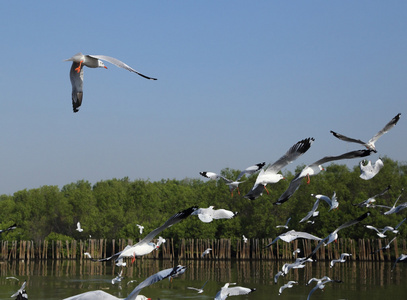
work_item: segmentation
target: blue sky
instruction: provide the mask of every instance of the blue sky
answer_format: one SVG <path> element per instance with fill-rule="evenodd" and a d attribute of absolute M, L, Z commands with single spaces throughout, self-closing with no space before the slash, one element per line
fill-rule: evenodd
<path fill-rule="evenodd" d="M 243 169 L 257 162 L 274 162 L 294 143 L 306 137 L 314 137 L 315 141 L 310 150 L 286 169 L 293 171 L 297 165 L 310 163 L 327 155 L 335 155 L 361 147 L 337 140 L 330 134 L 330 130 L 361 139 L 369 139 L 398 113 L 402 113 L 400 123 L 376 143 L 379 152 L 369 159 L 387 156 L 402 163 L 407 161 L 406 79 L 407 71 L 407 1 L 111 1 L 43 1 L 33 2 L 0 1 L 0 12 L 2 64 L 0 70 L 1 103 L 0 124 L 2 129 L 0 194 L 12 194 L 18 190 L 35 188 L 45 185 L 63 185 L 83 179 L 92 182 L 113 178 L 148 179 L 152 181 L 167 179 L 200 178 L 199 171 L 219 171 L 224 168 Z M 109 55 L 118 58 L 142 73 L 159 79 L 150 81 L 107 63 L 108 70 L 84 68 L 84 99 L 79 112 L 74 115 L 71 104 L 70 63 L 62 61 L 77 53 Z M 350 167 L 360 162 L 355 160 L 348 163 Z"/>

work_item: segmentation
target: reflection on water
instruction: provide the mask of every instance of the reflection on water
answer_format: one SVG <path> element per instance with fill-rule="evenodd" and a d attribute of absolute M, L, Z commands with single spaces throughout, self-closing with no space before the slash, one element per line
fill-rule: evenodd
<path fill-rule="evenodd" d="M 403 299 L 407 292 L 407 265 L 402 263 L 398 264 L 392 273 L 393 262 L 367 262 L 349 261 L 335 264 L 332 269 L 326 261 L 309 263 L 302 269 L 292 269 L 286 277 L 280 277 L 277 284 L 274 284 L 274 276 L 282 267 L 285 262 L 261 261 L 257 260 L 247 261 L 193 260 L 195 261 L 181 261 L 180 264 L 189 266 L 186 273 L 172 282 L 165 280 L 143 290 L 142 293 L 155 299 L 177 299 L 184 298 L 213 299 L 217 291 L 227 282 L 236 282 L 240 285 L 258 289 L 254 294 L 239 297 L 243 299 L 269 299 L 278 295 L 278 288 L 290 280 L 296 280 L 299 284 L 290 289 L 285 290 L 279 299 L 306 299 L 311 287 L 304 284 L 312 277 L 320 278 L 326 275 L 332 278 L 343 280 L 343 284 L 331 284 L 327 285 L 324 292 L 317 291 L 312 295 L 312 299 L 367 299 L 372 300 L 391 296 L 395 299 Z M 53 260 L 33 262 L 14 261 L 0 263 L 0 299 L 8 299 L 19 287 L 23 280 L 27 280 L 27 291 L 30 299 L 60 299 L 91 290 L 102 289 L 118 297 L 126 297 L 137 284 L 149 276 L 163 269 L 174 267 L 174 262 L 169 260 L 160 260 L 138 259 L 133 265 L 129 262 L 123 273 L 124 278 L 121 283 L 113 285 L 111 281 L 120 269 L 111 262 L 97 263 L 86 260 Z M 185 287 L 189 286 L 201 287 L 205 280 L 209 280 L 204 293 L 199 295 Z M 9 276 L 16 276 L 21 282 L 5 278 Z M 134 279 L 138 282 L 127 283 Z"/>

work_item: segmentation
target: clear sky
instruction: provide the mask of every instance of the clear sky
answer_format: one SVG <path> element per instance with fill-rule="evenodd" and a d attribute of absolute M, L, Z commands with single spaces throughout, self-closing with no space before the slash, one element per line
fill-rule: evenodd
<path fill-rule="evenodd" d="M 147 179 L 153 181 L 164 179 L 200 178 L 199 171 L 219 171 L 226 167 L 240 170 L 259 162 L 273 163 L 293 144 L 306 137 L 314 137 L 315 141 L 310 150 L 285 170 L 294 170 L 297 165 L 310 163 L 327 155 L 336 155 L 361 148 L 354 144 L 346 143 L 333 137 L 330 130 L 357 138 L 368 140 L 398 113 L 402 113 L 400 122 L 376 143 L 379 152 L 369 158 L 374 161 L 381 155 L 402 162 L 407 161 L 407 104 L 406 100 L 407 58 L 407 1 L 262 1 L 0 1 L 1 51 L 0 83 L 1 93 L 0 125 L 2 130 L 0 152 L 0 194 L 12 194 L 18 190 L 36 188 L 45 185 L 63 185 L 83 179 L 92 182 L 114 178 Z M 107 63 L 108 70 L 84 68 L 84 98 L 79 113 L 73 114 L 69 73 L 71 63 L 62 61 L 78 53 L 107 55 L 120 59 L 140 72 L 159 79 L 151 81 Z M 360 161 L 352 160 L 349 165 L 356 165 Z"/>

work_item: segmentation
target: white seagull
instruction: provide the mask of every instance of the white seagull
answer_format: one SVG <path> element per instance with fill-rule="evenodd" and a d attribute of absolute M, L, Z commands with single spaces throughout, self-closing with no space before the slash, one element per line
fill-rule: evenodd
<path fill-rule="evenodd" d="M 384 165 L 383 161 L 379 158 L 372 166 L 372 162 L 369 160 L 370 161 L 363 160 L 359 163 L 361 175 L 359 177 L 365 180 L 369 180 L 371 179 L 378 174 L 378 172 L 382 169 Z"/>
<path fill-rule="evenodd" d="M 286 222 L 285 225 L 277 225 L 276 228 L 283 228 L 288 229 L 288 224 L 291 219 L 291 217 L 289 217 Z"/>
<path fill-rule="evenodd" d="M 310 258 L 306 258 L 305 257 L 301 258 L 297 258 L 295 262 L 293 263 L 287 263 L 283 265 L 282 270 L 283 274 L 286 275 L 287 275 L 290 270 L 293 269 L 304 268 L 306 262 L 312 262 L 314 261 Z"/>
<path fill-rule="evenodd" d="M 337 283 L 341 283 L 343 281 L 338 280 L 334 280 L 327 277 L 328 278 L 321 281 L 318 281 L 316 286 L 311 290 L 307 298 L 307 300 L 309 300 L 313 292 L 314 292 L 318 289 L 324 289 L 326 283 L 333 282 Z"/>
<path fill-rule="evenodd" d="M 390 244 L 398 237 L 394 237 L 388 244 L 381 248 L 377 250 L 371 252 L 371 254 L 375 254 L 377 252 L 384 250 L 390 249 Z"/>
<path fill-rule="evenodd" d="M 399 232 L 398 228 L 405 222 L 407 218 L 404 218 L 402 221 L 395 226 L 393 231 L 392 232 L 396 234 L 400 233 Z"/>
<path fill-rule="evenodd" d="M 327 245 L 338 239 L 338 234 L 339 230 L 352 226 L 360 222 L 370 215 L 370 212 L 367 212 L 355 219 L 347 222 L 343 224 L 336 229 L 326 237 L 320 241 L 318 245 L 316 247 L 308 257 L 308 258 L 313 256 L 322 245 L 322 244 Z"/>
<path fill-rule="evenodd" d="M 337 133 L 333 131 L 329 131 L 337 138 L 347 142 L 351 142 L 360 144 L 366 147 L 366 148 L 375 152 L 377 152 L 375 145 L 375 143 L 382 135 L 386 133 L 396 125 L 400 118 L 401 114 L 402 113 L 398 113 L 390 122 L 386 124 L 384 128 L 381 130 L 367 142 L 362 141 L 362 140 L 350 138 L 346 136 Z"/>
<path fill-rule="evenodd" d="M 393 266 L 391 271 L 393 271 L 393 270 L 398 262 L 401 261 L 402 261 L 407 258 L 407 255 L 403 254 L 401 254 L 396 260 Z"/>
<path fill-rule="evenodd" d="M 205 223 L 209 223 L 213 221 L 213 219 L 230 219 L 236 216 L 238 212 L 233 212 L 228 210 L 222 209 L 214 209 L 214 206 L 210 206 L 207 208 L 200 208 L 193 212 L 192 215 L 198 215 L 198 217 L 201 221 Z"/>
<path fill-rule="evenodd" d="M 173 275 L 177 272 L 177 267 L 171 268 L 160 271 L 156 274 L 152 275 L 139 284 L 124 300 L 151 300 L 151 298 L 147 298 L 144 296 L 138 295 L 140 291 L 144 288 Z M 63 300 L 96 300 L 94 299 L 103 300 L 118 300 L 124 298 L 118 298 L 105 292 L 100 290 L 95 290 L 97 291 L 92 291 L 83 293 L 72 297 L 66 298 Z"/>
<path fill-rule="evenodd" d="M 325 201 L 329 206 L 330 207 L 329 211 L 333 209 L 337 209 L 339 205 L 339 203 L 336 196 L 336 192 L 334 192 L 332 197 L 330 199 L 328 196 L 317 194 L 318 195 L 311 194 L 311 196 L 313 196 L 318 199 L 321 200 Z"/>
<path fill-rule="evenodd" d="M 201 288 L 189 287 L 186 288 L 189 289 L 197 291 L 198 294 L 203 293 L 204 290 L 203 290 L 208 281 L 208 279 L 203 285 Z"/>
<path fill-rule="evenodd" d="M 281 295 L 281 293 L 282 293 L 284 289 L 289 288 L 291 288 L 295 285 L 293 284 L 298 284 L 298 282 L 296 281 L 288 281 L 288 282 L 279 288 L 279 294 L 277 295 Z"/>
<path fill-rule="evenodd" d="M 119 67 L 135 73 L 147 79 L 152 80 L 156 80 L 156 78 L 149 77 L 140 73 L 129 66 L 123 62 L 115 58 L 107 56 L 101 55 L 84 55 L 81 53 L 77 53 L 72 57 L 64 61 L 73 61 L 70 72 L 70 78 L 72 86 L 72 103 L 74 112 L 78 112 L 82 102 L 83 96 L 83 77 L 84 75 L 83 66 L 86 66 L 90 68 L 103 68 L 107 69 L 102 60 L 104 60 L 115 65 Z"/>
<path fill-rule="evenodd" d="M 136 225 L 139 229 L 140 234 L 144 233 L 143 232 L 144 226 L 137 224 Z"/>
<path fill-rule="evenodd" d="M 385 228 L 379 229 L 371 225 L 365 225 L 366 228 L 373 230 L 375 230 L 377 234 L 380 238 L 383 238 L 387 236 L 384 233 L 387 231 L 394 231 L 394 228 L 390 226 L 387 226 L 383 227 Z"/>
<path fill-rule="evenodd" d="M 248 239 L 244 236 L 246 235 L 243 235 L 242 238 L 245 244 L 246 242 L 247 244 Z"/>
<path fill-rule="evenodd" d="M 197 207 L 192 207 L 177 213 L 167 220 L 164 224 L 157 228 L 152 231 L 148 234 L 141 240 L 133 246 L 128 245 L 121 251 L 115 254 L 110 257 L 101 259 L 91 259 L 94 261 L 106 261 L 115 258 L 117 262 L 118 259 L 125 257 L 133 257 L 133 262 L 136 256 L 142 256 L 150 253 L 159 247 L 159 245 L 151 242 L 155 236 L 164 230 L 173 225 L 183 220 L 197 210 Z M 160 238 L 159 241 L 163 242 L 164 239 Z"/>
<path fill-rule="evenodd" d="M 112 284 L 115 284 L 117 282 L 121 282 L 124 277 L 122 276 L 123 270 L 121 270 L 116 277 L 111 280 Z"/>
<path fill-rule="evenodd" d="M 240 196 L 239 186 L 240 182 L 241 184 L 243 182 L 237 180 L 235 181 L 229 179 L 223 176 L 213 172 L 204 171 L 198 173 L 202 176 L 210 179 L 213 180 L 223 179 L 228 186 L 232 197 L 233 197 L 233 192 L 236 188 Z"/>
<path fill-rule="evenodd" d="M 385 194 L 391 187 L 392 186 L 388 185 L 385 190 L 369 198 L 368 199 L 357 204 L 352 204 L 353 206 L 364 207 L 369 207 L 374 206 L 374 202 L 376 202 L 376 198 Z"/>
<path fill-rule="evenodd" d="M 15 224 L 11 226 L 10 225 L 7 229 L 1 230 L 0 229 L 0 233 L 16 229 L 17 227 L 17 225 Z"/>
<path fill-rule="evenodd" d="M 292 254 L 293 254 L 293 257 L 295 257 L 297 253 L 298 255 L 301 251 L 300 248 L 296 248 L 298 249 L 294 250 Z"/>
<path fill-rule="evenodd" d="M 24 281 L 22 285 L 18 291 L 12 295 L 10 296 L 12 297 L 16 297 L 17 295 L 17 299 L 24 299 L 28 299 L 28 298 L 27 294 L 25 290 L 26 285 L 26 281 Z M 19 297 L 20 295 L 20 298 Z"/>
<path fill-rule="evenodd" d="M 341 262 L 342 263 L 346 261 L 345 257 L 348 257 L 352 255 L 353 254 L 346 253 L 342 253 L 339 259 L 333 259 L 330 263 L 330 268 L 332 268 L 333 267 L 335 263 Z"/>
<path fill-rule="evenodd" d="M 290 242 L 298 238 L 300 238 L 316 240 L 320 241 L 322 239 L 311 234 L 304 232 L 298 232 L 294 230 L 290 230 L 290 231 L 284 233 L 278 236 L 270 243 L 265 247 L 269 247 L 280 239 L 286 242 Z"/>
<path fill-rule="evenodd" d="M 327 156 L 303 168 L 301 172 L 297 173 L 287 189 L 279 198 L 274 204 L 279 205 L 287 201 L 295 192 L 300 186 L 303 178 L 307 176 L 307 184 L 310 183 L 310 176 L 314 176 L 320 173 L 324 169 L 322 164 L 338 160 L 351 159 L 359 157 L 363 157 L 367 156 L 371 154 L 371 150 L 357 150 L 355 151 L 348 152 L 341 155 L 335 156 Z"/>
<path fill-rule="evenodd" d="M 229 287 L 229 285 L 234 285 L 237 283 L 226 283 L 216 295 L 214 299 L 215 300 L 225 300 L 228 296 L 232 296 L 245 295 L 250 293 L 256 290 L 254 287 L 253 289 L 239 286 L 233 287 Z"/>
<path fill-rule="evenodd" d="M 279 173 L 281 169 L 291 163 L 307 151 L 311 146 L 315 138 L 307 138 L 300 141 L 295 144 L 281 157 L 275 162 L 269 166 L 265 169 L 261 169 L 260 173 L 258 175 L 254 185 L 250 192 L 243 197 L 253 200 L 262 195 L 264 188 L 268 192 L 266 185 L 276 183 L 285 178 Z"/>
<path fill-rule="evenodd" d="M 313 207 L 312 207 L 311 211 L 309 211 L 305 217 L 304 217 L 299 221 L 300 223 L 306 221 L 312 217 L 315 217 L 319 215 L 319 211 L 316 211 L 319 205 L 320 199 L 321 198 L 317 198 L 317 199 L 314 203 Z M 312 196 L 314 195 L 312 194 L 311 194 Z"/>
<path fill-rule="evenodd" d="M 236 179 L 236 181 L 237 181 L 243 177 L 246 173 L 249 176 L 260 170 L 264 167 L 265 163 L 266 162 L 262 162 L 249 167 L 244 170 L 240 173 Z"/>
<path fill-rule="evenodd" d="M 384 205 L 376 205 L 374 206 L 386 208 L 388 209 L 390 209 L 382 214 L 386 215 L 393 214 L 393 213 L 397 213 L 403 209 L 407 207 L 407 202 L 399 205 L 396 208 L 396 205 L 398 201 L 402 195 L 404 191 L 404 189 L 403 187 L 400 194 L 398 197 L 392 207 L 391 207 Z"/>
<path fill-rule="evenodd" d="M 211 252 L 209 251 L 213 251 L 212 250 L 211 248 L 207 248 L 201 255 L 201 259 L 202 258 Z"/>
<path fill-rule="evenodd" d="M 77 226 L 76 230 L 79 232 L 83 232 L 83 228 L 82 230 L 80 222 L 77 222 Z"/>

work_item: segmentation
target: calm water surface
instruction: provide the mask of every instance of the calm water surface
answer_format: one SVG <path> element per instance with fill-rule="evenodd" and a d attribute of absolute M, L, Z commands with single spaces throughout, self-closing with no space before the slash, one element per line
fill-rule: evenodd
<path fill-rule="evenodd" d="M 279 299 L 283 300 L 292 299 L 306 299 L 313 286 L 305 286 L 308 279 L 315 277 L 319 278 L 326 275 L 332 278 L 343 280 L 341 284 L 331 283 L 327 284 L 324 291 L 318 290 L 312 294 L 311 299 L 355 299 L 360 300 L 407 299 L 407 265 L 399 262 L 392 273 L 392 262 L 359 262 L 351 261 L 336 264 L 333 268 L 329 268 L 329 262 L 320 262 L 308 263 L 304 269 L 291 270 L 287 277 L 280 277 L 277 284 L 273 284 L 274 275 L 282 268 L 283 262 L 261 261 L 181 261 L 180 264 L 189 266 L 185 274 L 171 282 L 164 280 L 142 290 L 141 294 L 145 295 L 154 299 L 213 299 L 219 289 L 227 282 L 235 282 L 239 285 L 252 288 L 256 288 L 256 292 L 249 295 L 232 297 L 228 299 Z M 88 260 L 78 261 L 4 262 L 0 262 L 0 299 L 8 299 L 21 285 L 23 281 L 27 280 L 27 292 L 30 299 L 54 300 L 64 298 L 88 291 L 101 289 L 115 296 L 125 298 L 139 283 L 149 276 L 163 269 L 171 267 L 179 262 L 141 259 L 123 270 L 124 278 L 121 283 L 112 285 L 111 281 L 120 269 L 110 262 L 106 263 L 95 263 Z M 292 289 L 285 289 L 282 295 L 278 296 L 278 288 L 291 279 L 299 282 Z M 209 279 L 203 294 L 198 294 L 194 291 L 186 289 L 187 286 L 200 287 Z M 7 276 L 16 276 L 20 281 L 6 279 Z M 131 279 L 138 281 L 127 284 Z"/>

